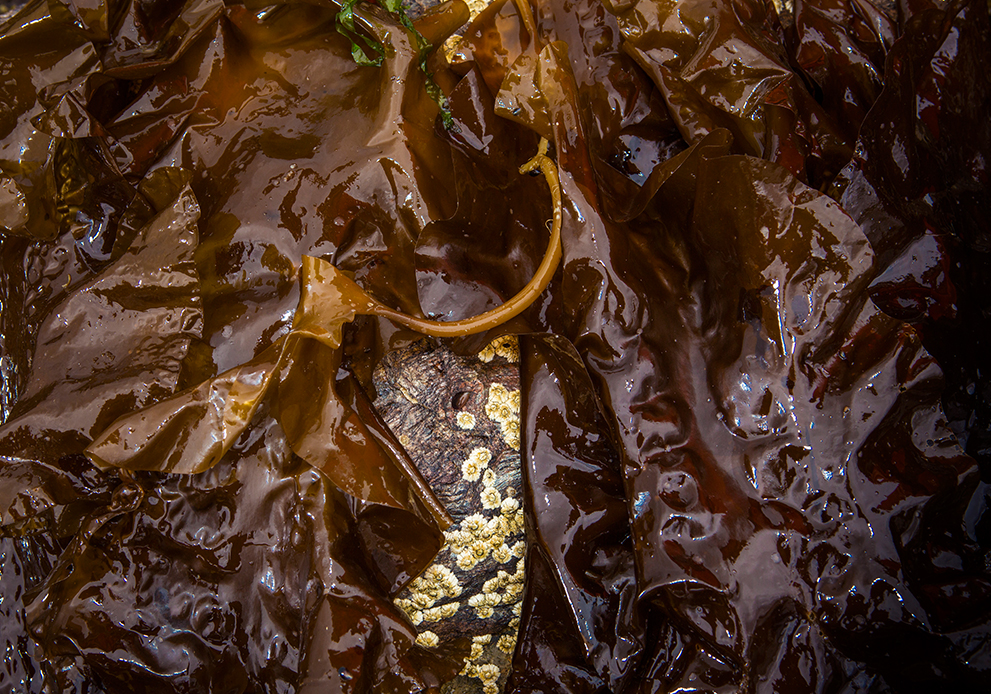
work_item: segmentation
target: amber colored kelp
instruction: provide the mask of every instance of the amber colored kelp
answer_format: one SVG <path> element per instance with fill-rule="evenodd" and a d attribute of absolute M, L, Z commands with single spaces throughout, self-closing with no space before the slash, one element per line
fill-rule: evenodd
<path fill-rule="evenodd" d="M 276 3 L 34 0 L 5 23 L 0 38 L 0 578 L 1 690 L 24 692 L 418 692 L 440 687 L 460 670 L 469 643 L 425 647 L 392 599 L 440 550 L 448 514 L 369 404 L 370 372 L 382 354 L 419 336 L 389 319 L 399 313 L 451 323 L 497 308 L 527 286 L 560 228 L 560 267 L 532 305 L 492 330 L 521 334 L 523 496 L 529 544 L 524 604 L 508 692 L 983 691 L 991 684 L 991 516 L 988 509 L 988 276 L 989 21 L 985 2 L 904 3 L 893 13 L 861 0 L 798 1 L 785 21 L 763 0 L 495 1 L 469 25 L 450 63 L 437 52 L 426 63 L 448 98 L 452 127 L 446 128 L 427 89 L 416 38 L 384 10 L 357 5 L 356 27 L 383 46 L 383 66 L 356 66 L 330 0 Z M 417 20 L 423 35 L 437 43 L 467 20 L 466 6 L 454 0 Z M 550 143 L 562 200 L 555 206 L 543 180 L 519 174 L 544 137 Z M 465 352 L 485 344 L 491 333 L 449 341 Z"/>

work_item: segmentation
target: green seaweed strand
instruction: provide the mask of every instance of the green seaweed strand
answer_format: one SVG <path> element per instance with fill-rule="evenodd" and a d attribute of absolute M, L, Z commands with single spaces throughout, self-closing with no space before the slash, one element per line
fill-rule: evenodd
<path fill-rule="evenodd" d="M 343 0 L 341 8 L 336 17 L 337 29 L 339 33 L 348 38 L 351 43 L 351 49 L 352 57 L 358 65 L 367 66 L 381 66 L 384 58 L 384 47 L 356 30 L 353 11 L 359 0 Z"/>
<path fill-rule="evenodd" d="M 452 128 L 453 120 L 447 104 L 447 99 L 433 77 L 427 66 L 427 60 L 433 47 L 414 26 L 400 0 L 380 0 L 380 5 L 414 35 L 418 50 L 419 66 L 426 79 L 425 90 L 433 101 L 438 105 L 445 128 Z M 360 0 L 342 0 L 341 8 L 336 17 L 338 32 L 348 38 L 351 43 L 352 56 L 357 65 L 381 67 L 385 54 L 384 46 L 361 33 L 356 29 L 354 19 L 354 8 Z"/>

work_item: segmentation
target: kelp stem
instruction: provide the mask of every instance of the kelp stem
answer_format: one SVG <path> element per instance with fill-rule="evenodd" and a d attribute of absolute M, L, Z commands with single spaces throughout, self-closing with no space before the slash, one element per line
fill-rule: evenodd
<path fill-rule="evenodd" d="M 470 335 L 485 331 L 504 323 L 525 311 L 547 287 L 557 268 L 562 255 L 561 239 L 562 207 L 560 184 L 557 169 L 552 159 L 547 156 L 548 144 L 547 139 L 541 138 L 538 153 L 519 169 L 524 174 L 541 171 L 550 189 L 553 208 L 553 219 L 550 240 L 543 259 L 535 274 L 523 289 L 500 306 L 471 318 L 457 321 L 445 322 L 417 318 L 395 310 L 376 302 L 365 313 L 387 318 L 397 323 L 427 335 L 438 337 L 450 337 Z"/>
<path fill-rule="evenodd" d="M 539 53 L 543 46 L 538 36 L 536 24 L 531 7 L 528 0 L 513 0 L 515 6 L 518 14 L 530 38 L 530 46 L 534 53 Z"/>

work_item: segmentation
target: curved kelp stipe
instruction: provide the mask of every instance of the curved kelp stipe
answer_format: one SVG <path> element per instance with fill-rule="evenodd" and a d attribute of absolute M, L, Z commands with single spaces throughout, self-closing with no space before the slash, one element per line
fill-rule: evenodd
<path fill-rule="evenodd" d="M 446 322 L 421 319 L 391 309 L 377 302 L 366 312 L 371 315 L 380 316 L 427 335 L 438 337 L 456 337 L 477 334 L 503 324 L 526 310 L 548 286 L 560 262 L 562 254 L 561 237 L 562 212 L 560 183 L 555 165 L 547 155 L 548 143 L 546 139 L 541 139 L 539 153 L 519 169 L 521 174 L 542 172 L 550 189 L 553 208 L 553 219 L 550 238 L 547 249 L 540 265 L 532 278 L 515 296 L 496 308 L 468 319 Z"/>

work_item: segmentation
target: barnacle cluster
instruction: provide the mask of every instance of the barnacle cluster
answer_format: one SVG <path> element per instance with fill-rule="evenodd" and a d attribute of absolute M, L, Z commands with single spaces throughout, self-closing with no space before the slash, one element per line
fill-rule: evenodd
<path fill-rule="evenodd" d="M 487 416 L 500 424 L 502 434 L 507 444 L 514 450 L 520 450 L 520 423 L 519 419 L 520 401 L 520 394 L 518 390 L 509 391 L 502 384 L 494 383 L 489 388 L 488 398 L 485 407 L 485 412 Z"/>

